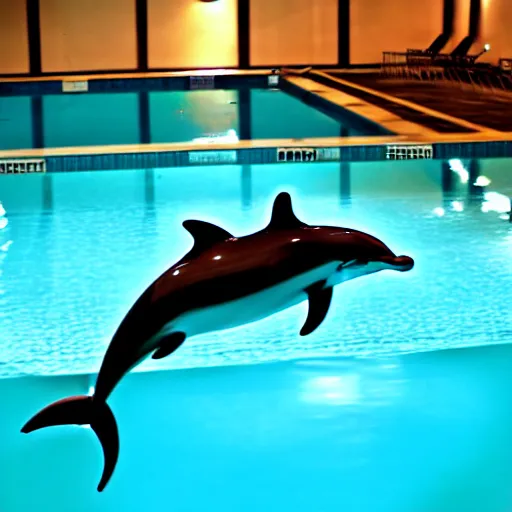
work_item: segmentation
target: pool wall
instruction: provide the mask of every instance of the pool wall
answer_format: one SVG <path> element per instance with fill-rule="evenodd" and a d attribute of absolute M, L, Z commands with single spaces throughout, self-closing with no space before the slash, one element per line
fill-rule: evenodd
<path fill-rule="evenodd" d="M 120 457 L 113 478 L 103 494 L 95 492 L 103 464 L 101 448 L 92 431 L 75 426 L 57 427 L 25 435 L 18 430 L 32 414 L 50 402 L 67 396 L 88 393 L 88 377 L 26 378 L 0 381 L 1 436 L 0 455 L 0 505 L 5 512 L 41 511 L 66 512 L 154 510 L 256 512 L 357 510 L 363 512 L 379 510 L 437 512 L 457 510 L 501 512 L 509 501 L 512 416 L 508 413 L 512 386 L 508 362 L 512 356 L 510 347 L 503 346 L 424 354 L 384 360 L 358 361 L 337 359 L 255 366 L 138 374 L 125 377 L 109 401 L 120 428 Z"/>
<path fill-rule="evenodd" d="M 255 147 L 216 148 L 208 147 L 200 149 L 182 149 L 168 150 L 147 146 L 137 152 L 132 148 L 118 149 L 114 152 L 111 148 L 93 148 L 101 154 L 89 154 L 90 148 L 81 149 L 78 154 L 51 155 L 51 151 L 45 151 L 41 156 L 35 152 L 28 150 L 21 155 L 9 152 L 0 153 L 0 174 L 33 172 L 28 170 L 19 170 L 18 165 L 24 162 L 44 165 L 41 172 L 66 172 L 100 170 L 119 170 L 182 167 L 201 165 L 242 165 L 299 162 L 304 156 L 304 162 L 319 161 L 359 162 L 386 161 L 390 159 L 389 148 L 398 146 L 395 138 L 391 137 L 374 143 L 361 141 L 357 145 L 354 140 L 342 145 L 342 141 L 324 142 L 312 139 L 305 140 L 300 143 L 293 141 L 270 141 L 271 147 L 256 143 L 246 145 Z M 512 157 L 512 141 L 499 141 L 489 142 L 473 142 L 435 143 L 427 145 L 432 148 L 432 159 L 445 160 L 453 158 L 465 159 L 498 158 Z M 424 143 L 398 143 L 399 147 L 425 147 Z"/>

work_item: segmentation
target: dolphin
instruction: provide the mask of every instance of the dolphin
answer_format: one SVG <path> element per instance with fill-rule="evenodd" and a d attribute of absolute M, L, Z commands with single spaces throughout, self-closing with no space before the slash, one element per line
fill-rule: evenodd
<path fill-rule="evenodd" d="M 199 220 L 187 220 L 182 224 L 195 240 L 191 250 L 150 285 L 135 302 L 118 327 L 105 353 L 92 395 L 75 396 L 56 401 L 33 416 L 20 430 L 26 434 L 52 425 L 89 425 L 98 437 L 104 453 L 104 468 L 97 490 L 101 492 L 110 480 L 119 457 L 119 438 L 116 420 L 106 401 L 125 374 L 151 355 L 154 360 L 167 357 L 177 350 L 187 338 L 203 333 L 227 329 L 257 321 L 307 300 L 309 304 L 308 314 L 300 332 L 301 336 L 309 335 L 319 327 L 328 313 L 335 285 L 359 277 L 387 269 L 410 271 L 415 264 L 410 256 L 396 256 L 383 242 L 368 234 L 348 228 L 324 226 L 311 226 L 299 220 L 294 213 L 290 195 L 282 191 L 274 200 L 270 222 L 263 230 L 237 238 L 219 226 Z"/>

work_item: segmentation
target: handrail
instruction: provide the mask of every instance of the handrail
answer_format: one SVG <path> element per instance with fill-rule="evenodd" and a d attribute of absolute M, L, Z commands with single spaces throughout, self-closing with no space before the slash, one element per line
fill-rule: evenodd
<path fill-rule="evenodd" d="M 453 83 L 460 87 L 470 87 L 484 92 L 488 89 L 494 93 L 505 93 L 508 97 L 512 90 L 512 58 L 500 58 L 498 66 L 488 63 L 477 63 L 476 61 L 483 53 L 455 57 L 451 54 L 443 54 L 431 55 L 425 51 L 413 49 L 408 49 L 404 52 L 383 52 L 380 74 L 384 78 L 397 78 L 409 80 L 426 80 L 431 81 L 440 80 Z"/>

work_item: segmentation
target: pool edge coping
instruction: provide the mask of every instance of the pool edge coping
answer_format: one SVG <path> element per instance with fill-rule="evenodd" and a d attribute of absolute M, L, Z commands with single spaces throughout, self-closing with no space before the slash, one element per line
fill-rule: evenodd
<path fill-rule="evenodd" d="M 318 100 L 322 100 L 328 103 L 335 109 L 342 109 L 355 116 L 362 118 L 371 123 L 376 125 L 397 136 L 417 136 L 437 134 L 437 132 L 420 124 L 409 121 L 378 106 L 372 104 L 358 97 L 316 81 L 312 78 L 308 76 L 284 76 L 283 80 L 308 93 Z"/>
<path fill-rule="evenodd" d="M 79 81 L 109 80 L 132 79 L 173 78 L 186 78 L 191 76 L 195 77 L 214 76 L 262 76 L 274 74 L 274 69 L 279 69 L 279 67 L 274 67 L 269 66 L 268 69 L 254 69 L 246 70 L 226 68 L 185 70 L 179 71 L 166 71 L 136 72 L 102 73 L 89 73 L 63 74 L 36 76 L 32 77 L 28 76 L 0 77 L 0 83 L 31 83 L 55 81 L 64 81 L 68 82 Z"/>
<path fill-rule="evenodd" d="M 57 149 L 47 150 L 33 150 L 24 154 L 16 151 L 19 156 L 0 154 L 0 175 L 14 175 L 34 173 L 54 173 L 65 172 L 149 169 L 204 166 L 235 165 L 239 166 L 250 165 L 291 163 L 366 162 L 420 159 L 446 160 L 451 159 L 512 158 L 512 138 L 506 137 L 489 139 L 485 134 L 468 134 L 465 141 L 460 137 L 446 136 L 443 141 L 401 136 L 377 137 L 373 142 L 367 138 L 336 138 L 332 140 L 279 140 L 245 141 L 236 144 L 184 145 L 175 144 L 122 147 L 120 152 L 115 152 L 113 147 L 108 147 L 90 148 L 93 152 L 88 154 L 81 148 L 67 148 L 67 155 Z"/>
<path fill-rule="evenodd" d="M 232 142 L 186 143 L 160 143 L 92 146 L 45 148 L 32 148 L 0 151 L 0 159 L 22 158 L 40 158 L 51 157 L 113 155 L 176 152 L 193 152 L 226 151 L 257 149 L 311 148 L 367 147 L 398 144 L 411 145 L 442 144 L 448 143 L 465 144 L 503 142 L 512 142 L 512 132 L 503 132 L 493 133 L 479 132 L 463 134 L 440 134 L 436 132 L 432 134 L 425 133 L 412 135 L 404 134 L 377 136 L 365 136 L 297 139 L 257 139 Z"/>

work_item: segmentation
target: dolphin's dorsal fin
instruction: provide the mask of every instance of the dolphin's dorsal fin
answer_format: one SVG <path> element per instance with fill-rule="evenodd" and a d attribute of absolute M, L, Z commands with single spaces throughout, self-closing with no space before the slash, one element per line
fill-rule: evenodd
<path fill-rule="evenodd" d="M 189 252 L 186 257 L 188 259 L 196 257 L 202 252 L 210 248 L 217 243 L 234 237 L 232 234 L 220 227 L 205 221 L 195 220 L 185 220 L 183 225 L 187 231 L 191 234 L 194 239 L 194 244 L 192 248 Z"/>
<path fill-rule="evenodd" d="M 277 230 L 284 229 L 291 229 L 305 226 L 308 225 L 304 223 L 297 218 L 293 211 L 292 202 L 290 194 L 282 191 L 276 198 L 273 205 L 271 219 L 267 229 Z"/>

